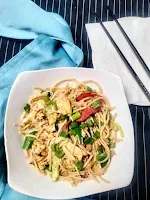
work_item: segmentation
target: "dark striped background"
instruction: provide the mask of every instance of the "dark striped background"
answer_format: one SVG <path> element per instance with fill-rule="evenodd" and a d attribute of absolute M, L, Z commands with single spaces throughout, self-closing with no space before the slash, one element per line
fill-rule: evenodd
<path fill-rule="evenodd" d="M 108 4 L 110 5 L 117 17 L 133 16 L 148 17 L 150 14 L 150 4 L 149 0 L 33 0 L 35 3 L 47 11 L 59 13 L 63 17 L 64 17 L 70 26 L 75 43 L 83 50 L 85 56 L 84 61 L 84 67 L 92 67 L 91 54 L 91 49 L 88 40 L 87 34 L 85 28 L 85 23 L 96 22 L 91 12 L 95 11 L 103 21 L 110 20 L 108 14 L 104 8 Z M 130 105 L 130 109 L 132 116 L 134 126 L 135 134 L 135 170 L 133 180 L 131 184 L 126 188 L 121 189 L 108 192 L 87 197 L 80 199 L 122 200 L 150 200 L 150 108 L 146 107 L 141 107 Z M 10 59 L 22 49 L 31 41 L 27 40 L 20 40 L 4 38 L 0 37 L 0 66 L 1 66 Z"/>

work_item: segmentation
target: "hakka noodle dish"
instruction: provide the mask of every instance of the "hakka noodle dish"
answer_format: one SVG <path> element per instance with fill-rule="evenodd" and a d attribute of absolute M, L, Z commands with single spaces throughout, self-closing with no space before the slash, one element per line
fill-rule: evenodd
<path fill-rule="evenodd" d="M 102 181 L 109 182 L 108 180 L 105 180 L 103 176 L 106 172 L 111 163 L 112 156 L 115 155 L 115 149 L 117 142 L 122 141 L 121 137 L 124 137 L 121 126 L 114 121 L 117 115 L 110 112 L 115 109 L 110 104 L 108 99 L 104 95 L 101 87 L 97 82 L 90 80 L 80 82 L 75 79 L 67 79 L 58 82 L 50 88 L 42 88 L 36 87 L 35 92 L 26 105 L 25 105 L 23 114 L 20 121 L 19 128 L 19 133 L 24 137 L 24 141 L 22 147 L 26 157 L 27 157 L 31 166 L 32 166 L 44 175 L 48 175 L 53 182 L 60 180 L 70 182 L 72 186 L 76 186 L 83 181 L 90 180 L 94 180 L 98 182 Z M 95 84 L 97 91 L 90 86 Z M 73 81 L 74 85 L 70 86 Z"/>

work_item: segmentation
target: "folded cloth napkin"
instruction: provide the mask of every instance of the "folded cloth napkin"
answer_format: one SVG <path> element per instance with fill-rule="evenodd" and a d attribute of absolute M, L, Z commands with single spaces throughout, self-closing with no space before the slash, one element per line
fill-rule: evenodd
<path fill-rule="evenodd" d="M 86 27 L 90 42 L 92 50 L 92 58 L 94 67 L 98 69 L 105 70 L 109 71 L 121 77 L 124 87 L 127 99 L 129 104 L 146 105 L 150 105 L 150 103 L 145 96 L 141 89 L 136 82 L 132 76 L 130 72 L 120 57 L 101 27 L 97 22 L 93 24 L 86 24 Z M 125 30 L 131 40 L 149 67 L 150 69 L 150 54 L 149 56 L 150 48 L 150 39 L 149 35 L 150 31 L 150 18 L 135 18 L 129 17 L 125 18 L 119 19 L 119 21 Z M 104 24 L 119 47 L 131 65 L 146 87 L 150 91 L 150 79 L 142 67 L 140 63 L 136 57 L 133 51 L 127 42 L 119 29 L 114 21 L 110 22 L 104 22 Z"/>
<path fill-rule="evenodd" d="M 5 200 L 11 199 L 22 200 L 29 200 L 34 198 L 23 195 L 11 189 L 6 182 L 6 169 L 4 156 L 3 135 L 3 130 L 5 110 L 9 93 L 12 85 L 16 77 L 20 72 L 28 70 L 37 70 L 50 68 L 54 67 L 81 66 L 83 59 L 83 54 L 81 50 L 76 46 L 74 44 L 69 26 L 68 25 L 63 18 L 56 14 L 52 13 L 46 12 L 40 8 L 30 0 L 16 0 L 12 1 L 6 0 L 0 0 L 0 36 L 21 39 L 35 39 L 14 57 L 5 64 L 0 68 L 0 199 Z"/>

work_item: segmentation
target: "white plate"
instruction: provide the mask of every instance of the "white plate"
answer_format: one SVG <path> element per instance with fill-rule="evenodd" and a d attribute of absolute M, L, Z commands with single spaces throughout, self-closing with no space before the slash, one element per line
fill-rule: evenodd
<path fill-rule="evenodd" d="M 82 68 L 59 68 L 55 69 L 38 71 L 29 71 L 20 73 L 15 81 L 11 90 L 7 106 L 5 121 L 5 147 L 7 159 L 8 171 L 8 182 L 11 188 L 24 194 L 40 198 L 55 199 L 62 199 L 75 198 L 111 190 L 124 187 L 130 184 L 133 175 L 134 163 L 134 138 L 132 122 L 130 112 L 124 92 L 121 80 L 119 77 L 104 71 Z M 46 176 L 40 175 L 36 170 L 29 166 L 27 161 L 25 158 L 21 147 L 22 143 L 22 137 L 18 134 L 17 127 L 12 125 L 19 123 L 19 119 L 25 104 L 33 92 L 33 86 L 47 87 L 62 79 L 72 77 L 74 77 L 80 81 L 90 79 L 94 80 L 100 83 L 103 89 L 104 93 L 109 99 L 112 105 L 116 105 L 116 111 L 118 114 L 117 120 L 121 125 L 124 131 L 125 135 L 124 141 L 118 144 L 116 150 L 117 155 L 112 158 L 111 165 L 104 177 L 111 182 L 109 184 L 102 182 L 99 184 L 93 181 L 87 181 L 80 184 L 76 187 L 72 187 L 68 182 L 60 182 L 52 183 L 50 179 Z"/>

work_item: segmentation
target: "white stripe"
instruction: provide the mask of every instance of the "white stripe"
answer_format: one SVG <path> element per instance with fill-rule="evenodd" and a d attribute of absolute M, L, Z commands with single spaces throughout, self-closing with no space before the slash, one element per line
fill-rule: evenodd
<path fill-rule="evenodd" d="M 133 195 L 132 188 L 132 184 L 130 184 L 131 196 L 131 200 L 133 200 Z"/>
<path fill-rule="evenodd" d="M 125 1 L 125 18 L 126 16 L 126 11 L 127 9 L 126 4 L 126 0 Z"/>
<path fill-rule="evenodd" d="M 71 0 L 71 4 L 70 13 L 70 25 L 71 27 L 72 19 L 72 10 L 73 0 Z"/>
<path fill-rule="evenodd" d="M 136 5 L 136 14 L 138 17 L 138 0 L 137 0 Z"/>
<path fill-rule="evenodd" d="M 131 1 L 131 17 L 132 15 L 132 0 Z"/>
<path fill-rule="evenodd" d="M 54 9 L 54 2 L 56 1 L 53 0 L 52 5 L 52 13 Z"/>
<path fill-rule="evenodd" d="M 39 5 L 41 8 L 41 0 L 40 1 L 40 5 Z"/>
<path fill-rule="evenodd" d="M 14 54 L 16 42 L 14 42 L 13 47 L 12 54 L 12 58 L 14 55 Z"/>
<path fill-rule="evenodd" d="M 119 1 L 119 19 L 120 17 L 120 7 L 121 5 L 120 0 Z"/>
<path fill-rule="evenodd" d="M 64 13 L 64 20 L 66 17 L 66 10 L 67 4 L 67 0 L 65 0 Z"/>
<path fill-rule="evenodd" d="M 60 12 L 61 0 L 59 0 L 58 11 L 58 15 Z"/>
<path fill-rule="evenodd" d="M 46 12 L 48 9 L 48 4 L 49 0 L 46 0 Z"/>
<path fill-rule="evenodd" d="M 87 65 L 88 67 L 89 59 L 89 40 L 87 35 Z M 90 12 L 91 4 L 91 0 L 89 0 L 89 4 L 88 17 L 88 24 L 90 21 Z"/>
<path fill-rule="evenodd" d="M 83 0 L 82 14 L 82 19 L 81 32 L 81 48 L 83 51 L 83 40 L 82 42 L 83 38 L 83 31 L 84 17 L 84 10 L 85 0 Z"/>
<path fill-rule="evenodd" d="M 1 50 L 2 42 L 2 38 L 1 36 L 0 44 L 0 48 Z"/>
<path fill-rule="evenodd" d="M 4 63 L 6 63 L 7 57 L 8 48 L 9 44 L 9 40 L 8 39 L 6 46 L 5 54 L 4 59 Z"/>
<path fill-rule="evenodd" d="M 118 190 L 116 190 L 116 200 L 118 199 Z"/>
<path fill-rule="evenodd" d="M 143 117 L 143 141 L 144 155 L 144 159 L 145 173 L 145 191 L 146 199 L 144 200 L 147 200 L 147 165 L 146 152 L 145 137 L 145 114 L 143 109 L 142 107 Z"/>
<path fill-rule="evenodd" d="M 97 0 L 95 0 L 95 11 L 93 12 L 97 13 Z M 94 21 L 96 24 L 96 18 L 95 16 Z"/>
<path fill-rule="evenodd" d="M 148 108 L 148 116 L 150 120 L 150 108 Z"/>
<path fill-rule="evenodd" d="M 19 51 L 21 51 L 22 46 L 22 42 L 21 44 L 20 42 Z"/>
<path fill-rule="evenodd" d="M 144 4 L 145 4 L 144 0 L 143 0 L 142 7 L 142 15 L 144 18 Z"/>
<path fill-rule="evenodd" d="M 109 200 L 109 190 L 108 193 L 107 200 Z"/>
<path fill-rule="evenodd" d="M 150 15 L 150 4 L 149 0 L 148 1 L 148 18 Z"/>
<path fill-rule="evenodd" d="M 124 200 L 126 200 L 125 189 L 124 187 Z"/>
<path fill-rule="evenodd" d="M 109 13 L 108 9 L 107 12 L 107 20 L 108 22 Z M 109 0 L 107 0 L 107 4 L 109 7 Z"/>
<path fill-rule="evenodd" d="M 101 193 L 99 193 L 99 200 L 101 200 Z"/>
<path fill-rule="evenodd" d="M 76 43 L 77 37 L 76 39 L 77 35 L 77 28 L 78 16 L 78 12 L 79 4 L 79 0 L 77 0 L 77 5 L 76 10 L 77 8 L 76 16 L 75 29 L 75 45 Z"/>
<path fill-rule="evenodd" d="M 137 175 L 137 190 L 138 200 L 139 200 L 139 184 L 138 171 L 138 154 L 137 141 L 137 107 L 136 105 L 135 118 L 135 137 L 136 151 L 136 161 Z"/>
<path fill-rule="evenodd" d="M 101 0 L 101 22 L 103 18 L 103 0 Z"/>

